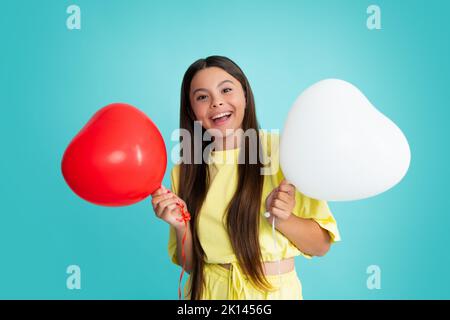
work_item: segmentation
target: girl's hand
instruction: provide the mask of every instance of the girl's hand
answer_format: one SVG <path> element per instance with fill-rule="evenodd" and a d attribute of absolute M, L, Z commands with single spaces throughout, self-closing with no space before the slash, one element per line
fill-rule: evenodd
<path fill-rule="evenodd" d="M 295 187 L 287 181 L 283 180 L 277 188 L 273 189 L 271 193 L 267 196 L 266 201 L 266 210 L 271 214 L 269 218 L 267 218 L 271 225 L 274 217 L 275 217 L 281 220 L 286 220 L 290 217 L 295 206 Z"/>
<path fill-rule="evenodd" d="M 183 219 L 180 206 L 177 203 L 184 206 L 185 210 L 188 210 L 184 201 L 169 190 L 162 186 L 152 194 L 152 205 L 154 210 L 157 217 L 168 223 L 176 229 L 179 230 L 185 226 L 185 223 Z"/>

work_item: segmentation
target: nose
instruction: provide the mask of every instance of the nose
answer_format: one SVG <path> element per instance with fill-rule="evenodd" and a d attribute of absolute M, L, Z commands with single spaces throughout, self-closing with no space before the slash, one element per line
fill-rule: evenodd
<path fill-rule="evenodd" d="M 218 107 L 223 105 L 223 102 L 219 99 L 215 98 L 217 99 L 214 99 L 212 106 L 214 108 Z"/>

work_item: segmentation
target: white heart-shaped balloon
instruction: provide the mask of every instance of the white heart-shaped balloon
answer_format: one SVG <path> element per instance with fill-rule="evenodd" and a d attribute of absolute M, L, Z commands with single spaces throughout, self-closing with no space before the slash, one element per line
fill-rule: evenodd
<path fill-rule="evenodd" d="M 337 79 L 327 79 L 316 83 L 304 91 L 296 100 L 288 115 L 281 137 L 280 148 L 280 164 L 286 178 L 291 182 L 304 194 L 312 198 L 330 201 L 341 201 L 362 199 L 379 194 L 393 187 L 404 177 L 409 167 L 411 154 L 407 140 L 402 132 L 394 123 L 375 108 L 358 88 L 348 82 Z"/>

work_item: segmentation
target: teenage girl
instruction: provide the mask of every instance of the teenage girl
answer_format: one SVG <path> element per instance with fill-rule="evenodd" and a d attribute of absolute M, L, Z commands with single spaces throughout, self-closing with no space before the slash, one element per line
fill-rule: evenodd
<path fill-rule="evenodd" d="M 180 127 L 190 134 L 190 138 L 180 136 L 181 160 L 171 171 L 171 191 L 161 186 L 152 196 L 152 203 L 156 216 L 170 224 L 168 251 L 173 262 L 184 267 L 189 276 L 184 294 L 188 299 L 303 299 L 301 284 L 295 269 L 294 257 L 301 254 L 309 258 L 326 254 L 333 242 L 340 240 L 336 222 L 326 202 L 307 197 L 295 189 L 293 185 L 286 181 L 278 165 L 278 136 L 261 130 L 257 122 L 254 98 L 249 82 L 240 67 L 230 59 L 220 56 L 212 56 L 195 61 L 187 70 L 182 81 L 180 115 Z M 195 124 L 200 124 L 201 133 L 211 136 L 211 140 L 199 142 L 194 139 Z M 256 142 L 257 152 L 266 156 L 253 158 L 251 144 Z M 190 220 L 185 219 L 183 208 L 190 213 Z M 245 132 L 257 132 L 251 140 Z M 271 223 L 275 217 L 274 230 Z M 263 174 L 264 169 L 273 168 Z"/>

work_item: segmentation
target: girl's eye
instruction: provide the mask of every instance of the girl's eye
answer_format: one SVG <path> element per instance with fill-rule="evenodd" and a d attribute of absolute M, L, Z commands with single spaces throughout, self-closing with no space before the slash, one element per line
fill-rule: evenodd
<path fill-rule="evenodd" d="M 202 99 L 206 98 L 206 95 L 201 95 L 199 96 L 198 96 L 196 100 L 199 101 L 200 100 L 204 100 Z"/>
<path fill-rule="evenodd" d="M 232 89 L 230 88 L 226 88 L 222 90 L 224 91 L 222 92 L 226 93 L 232 91 Z"/>

